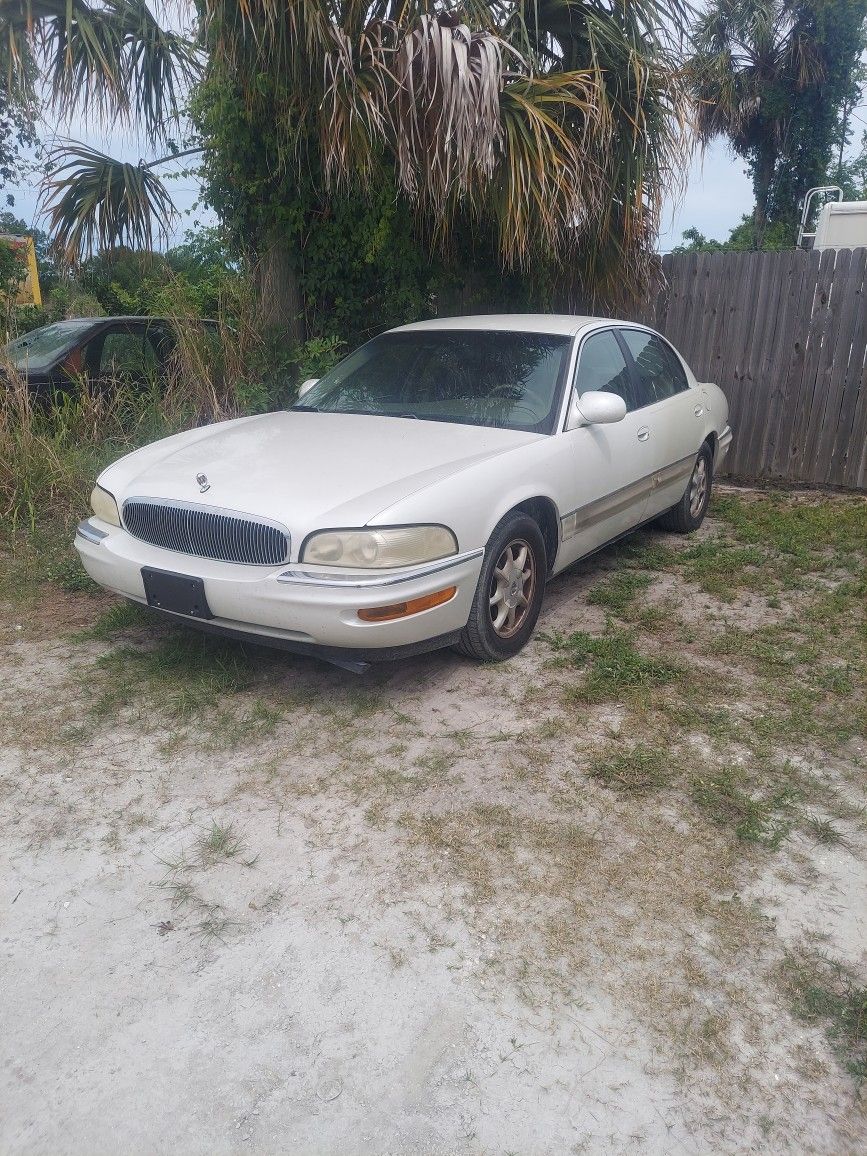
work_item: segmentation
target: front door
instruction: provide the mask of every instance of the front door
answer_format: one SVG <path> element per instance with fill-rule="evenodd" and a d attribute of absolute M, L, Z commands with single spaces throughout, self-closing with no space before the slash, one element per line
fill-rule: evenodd
<path fill-rule="evenodd" d="M 585 425 L 569 430 L 562 436 L 567 440 L 570 482 L 561 523 L 562 542 L 557 564 L 558 570 L 639 524 L 643 520 L 654 475 L 654 457 L 625 354 L 613 329 L 592 332 L 581 344 L 573 389 L 578 396 L 589 391 L 613 392 L 624 398 L 628 412 L 622 421 L 608 424 Z"/>

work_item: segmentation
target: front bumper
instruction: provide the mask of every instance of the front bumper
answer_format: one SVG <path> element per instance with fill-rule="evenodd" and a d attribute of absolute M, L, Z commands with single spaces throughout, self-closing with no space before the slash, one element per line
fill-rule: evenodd
<path fill-rule="evenodd" d="M 92 518 L 78 526 L 74 544 L 89 575 L 100 585 L 136 602 L 146 604 L 141 567 L 152 567 L 202 579 L 213 618 L 205 626 L 220 632 L 285 646 L 332 648 L 336 650 L 393 651 L 445 637 L 449 640 L 466 625 L 485 552 L 480 549 L 436 562 L 397 571 L 354 573 L 284 564 L 275 569 L 222 562 L 162 549 L 141 541 L 124 530 Z M 388 606 L 431 594 L 455 585 L 457 593 L 449 602 L 407 617 L 385 622 L 360 621 L 357 610 Z M 202 628 L 202 622 L 182 615 L 170 616 Z"/>

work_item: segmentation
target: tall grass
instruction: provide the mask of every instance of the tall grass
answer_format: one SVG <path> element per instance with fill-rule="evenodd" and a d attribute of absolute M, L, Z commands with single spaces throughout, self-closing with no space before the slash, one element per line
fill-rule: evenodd
<path fill-rule="evenodd" d="M 251 408 L 244 390 L 249 390 L 249 378 L 238 375 L 231 363 L 237 360 L 240 341 L 237 332 L 219 334 L 216 341 L 191 332 L 191 327 L 180 327 L 181 337 L 167 377 L 144 388 L 122 380 L 100 382 L 98 388 L 81 379 L 70 392 L 57 392 L 50 398 L 34 398 L 25 380 L 8 366 L 0 368 L 8 381 L 0 383 L 0 527 L 0 536 L 11 537 L 49 522 L 67 522 L 86 513 L 88 495 L 98 472 L 113 460 L 146 443 L 193 426 L 237 416 Z"/>
<path fill-rule="evenodd" d="M 205 325 L 196 315 L 187 289 L 179 280 L 162 287 L 158 313 L 173 322 L 177 342 L 166 376 L 148 387 L 122 380 L 94 383 L 83 380 L 50 398 L 34 398 L 22 377 L 0 359 L 0 549 L 14 549 L 21 537 L 49 527 L 68 526 L 87 512 L 89 492 L 98 473 L 111 461 L 151 441 L 194 426 L 279 407 L 291 402 L 303 377 L 322 372 L 337 360 L 342 343 L 334 337 L 316 339 L 294 348 L 274 334 L 263 334 L 257 325 L 255 300 L 247 278 L 240 274 L 231 281 L 215 323 Z"/>

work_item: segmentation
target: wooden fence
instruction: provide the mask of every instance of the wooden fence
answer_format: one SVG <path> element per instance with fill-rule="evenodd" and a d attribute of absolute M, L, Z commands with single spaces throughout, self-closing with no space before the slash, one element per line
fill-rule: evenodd
<path fill-rule="evenodd" d="M 681 254 L 663 257 L 664 286 L 657 295 L 635 317 L 665 334 L 682 353 L 700 380 L 715 381 L 727 393 L 735 436 L 724 473 L 744 479 L 773 479 L 867 490 L 867 249 L 814 252 Z"/>

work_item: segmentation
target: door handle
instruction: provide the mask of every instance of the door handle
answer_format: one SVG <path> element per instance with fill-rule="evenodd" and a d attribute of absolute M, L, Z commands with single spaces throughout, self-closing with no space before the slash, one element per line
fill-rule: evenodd
<path fill-rule="evenodd" d="M 700 404 L 696 404 L 694 408 L 694 413 L 696 417 L 701 417 L 705 411 L 704 412 L 704 407 Z"/>
<path fill-rule="evenodd" d="M 637 434 L 638 440 L 644 442 L 649 440 L 650 434 L 650 430 L 648 426 L 643 426 L 638 429 Z"/>

